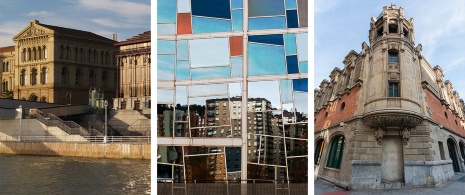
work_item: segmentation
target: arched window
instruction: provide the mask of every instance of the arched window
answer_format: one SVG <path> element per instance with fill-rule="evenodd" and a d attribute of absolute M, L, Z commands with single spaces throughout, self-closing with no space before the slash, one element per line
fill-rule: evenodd
<path fill-rule="evenodd" d="M 47 59 L 47 49 L 45 45 L 43 50 L 44 50 L 43 54 L 44 52 L 44 59 Z"/>
<path fill-rule="evenodd" d="M 102 87 L 107 87 L 108 85 L 108 76 L 107 71 L 103 71 L 102 76 Z"/>
<path fill-rule="evenodd" d="M 9 72 L 10 70 L 9 62 L 6 62 L 6 72 Z"/>
<path fill-rule="evenodd" d="M 41 71 L 41 84 L 46 84 L 48 79 L 48 71 L 47 67 L 43 67 Z"/>
<path fill-rule="evenodd" d="M 27 61 L 33 60 L 32 59 L 32 53 L 31 48 L 28 48 L 27 53 L 28 53 L 27 56 Z"/>
<path fill-rule="evenodd" d="M 91 86 L 95 86 L 95 74 L 94 70 L 90 70 L 89 75 L 89 85 Z"/>
<path fill-rule="evenodd" d="M 41 97 L 41 102 L 46 102 L 46 97 L 44 96 Z"/>
<path fill-rule="evenodd" d="M 23 62 L 27 60 L 27 53 L 25 48 L 24 47 L 22 54 L 22 58 L 21 58 Z"/>
<path fill-rule="evenodd" d="M 75 75 L 76 81 L 75 79 L 75 84 L 77 85 L 81 85 L 82 83 L 82 74 L 80 69 L 77 69 Z"/>
<path fill-rule="evenodd" d="M 324 141 L 325 140 L 322 139 L 318 140 L 315 148 L 314 159 L 314 165 L 319 165 L 320 160 L 324 146 Z"/>
<path fill-rule="evenodd" d="M 61 71 L 62 84 L 68 84 L 69 80 L 69 73 L 67 68 L 65 67 L 63 67 Z"/>
<path fill-rule="evenodd" d="M 335 137 L 331 143 L 330 151 L 328 156 L 327 167 L 339 169 L 342 161 L 343 153 L 344 146 L 345 140 L 343 135 L 339 135 Z"/>
<path fill-rule="evenodd" d="M 39 60 L 43 59 L 43 56 L 42 47 L 38 47 L 38 58 Z"/>
<path fill-rule="evenodd" d="M 461 153 L 462 158 L 465 159 L 465 147 L 463 143 L 464 142 L 459 142 L 459 145 Z"/>
<path fill-rule="evenodd" d="M 31 72 L 31 85 L 36 85 L 37 83 L 37 75 L 38 77 L 37 69 L 35 68 L 33 68 Z"/>
<path fill-rule="evenodd" d="M 20 75 L 20 85 L 23 86 L 27 83 L 27 73 L 25 69 L 22 69 Z"/>

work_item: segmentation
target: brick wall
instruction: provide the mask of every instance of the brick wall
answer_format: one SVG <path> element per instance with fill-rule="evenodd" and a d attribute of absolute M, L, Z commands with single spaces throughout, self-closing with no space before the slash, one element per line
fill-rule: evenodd
<path fill-rule="evenodd" d="M 358 97 L 358 93 L 361 87 L 356 87 L 351 89 L 351 91 L 342 95 L 341 99 L 336 99 L 332 102 L 327 107 L 320 110 L 319 112 L 315 113 L 315 131 L 321 130 L 321 129 L 332 125 L 348 119 L 354 116 L 356 111 L 356 105 Z M 345 103 L 344 109 L 342 111 L 341 108 L 343 103 Z"/>
<path fill-rule="evenodd" d="M 429 108 L 432 112 L 432 114 L 426 113 L 426 115 L 430 117 L 433 120 L 439 123 L 452 130 L 460 135 L 465 137 L 465 130 L 464 128 L 465 124 L 461 120 L 459 117 L 452 113 L 452 111 L 441 104 L 441 101 L 431 92 L 427 89 L 423 89 L 426 95 L 427 109 Z M 447 117 L 446 119 L 446 115 L 447 113 Z"/>

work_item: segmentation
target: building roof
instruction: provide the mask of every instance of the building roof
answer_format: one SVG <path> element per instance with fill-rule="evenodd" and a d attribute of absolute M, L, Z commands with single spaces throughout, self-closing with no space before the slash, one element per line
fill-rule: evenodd
<path fill-rule="evenodd" d="M 11 52 L 15 50 L 15 46 L 8 46 L 6 47 L 0 47 L 0 53 L 7 52 Z"/>
<path fill-rule="evenodd" d="M 115 46 L 121 46 L 133 44 L 146 42 L 150 42 L 151 40 L 151 31 L 145 31 L 145 32 L 133 37 L 115 44 Z"/>
<path fill-rule="evenodd" d="M 58 33 L 59 34 L 68 35 L 76 37 L 83 37 L 88 38 L 105 41 L 115 42 L 117 41 L 98 35 L 91 32 L 79 30 L 68 28 L 56 26 L 45 24 L 39 23 L 37 20 L 37 24 L 44 27 L 48 28 Z"/>

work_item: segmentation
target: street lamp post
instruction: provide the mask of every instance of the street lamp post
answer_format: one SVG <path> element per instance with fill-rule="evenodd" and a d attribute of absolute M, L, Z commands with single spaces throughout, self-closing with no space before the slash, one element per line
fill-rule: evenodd
<path fill-rule="evenodd" d="M 22 123 L 22 105 L 19 105 L 20 120 L 19 121 L 19 141 L 21 141 L 22 129 L 21 131 L 22 127 L 21 129 Z"/>
<path fill-rule="evenodd" d="M 107 108 L 108 104 L 107 100 L 104 101 L 105 111 L 105 126 L 104 130 L 105 128 L 104 133 L 104 143 L 108 142 L 107 141 Z"/>

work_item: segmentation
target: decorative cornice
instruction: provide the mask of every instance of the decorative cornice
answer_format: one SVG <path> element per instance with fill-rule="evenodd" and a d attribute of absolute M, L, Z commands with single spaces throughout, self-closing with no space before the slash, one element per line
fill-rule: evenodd
<path fill-rule="evenodd" d="M 406 128 L 410 129 L 414 128 L 424 120 L 421 116 L 408 113 L 398 112 L 387 112 L 385 113 L 371 114 L 363 118 L 364 122 L 371 126 L 371 128 L 385 130 L 389 128 L 393 128 L 402 129 Z"/>

